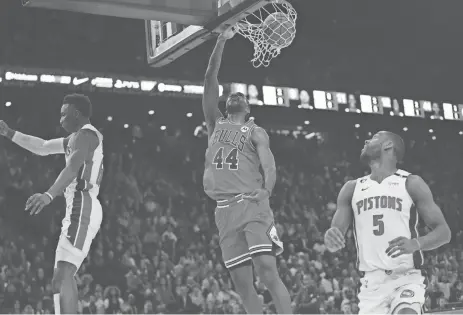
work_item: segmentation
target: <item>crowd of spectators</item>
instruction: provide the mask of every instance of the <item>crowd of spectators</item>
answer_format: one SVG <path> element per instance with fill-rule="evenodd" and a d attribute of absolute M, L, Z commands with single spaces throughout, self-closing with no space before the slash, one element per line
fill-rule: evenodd
<path fill-rule="evenodd" d="M 118 134 L 106 134 L 106 166 L 104 183 L 100 195 L 104 210 L 102 229 L 94 241 L 89 255 L 77 275 L 79 291 L 79 312 L 86 314 L 121 314 L 179 313 L 230 314 L 243 313 L 242 304 L 223 265 L 213 215 L 214 203 L 207 199 L 202 190 L 202 174 L 206 141 L 200 133 L 195 136 L 178 131 L 173 136 L 160 136 L 155 139 L 144 137 L 142 129 L 137 128 L 125 144 L 117 142 Z M 312 141 L 271 134 L 272 144 L 278 167 L 278 181 L 271 199 L 278 229 L 286 250 L 278 259 L 279 273 L 290 292 L 295 313 L 330 313 L 357 314 L 358 308 L 356 296 L 359 280 L 355 265 L 355 246 L 349 230 L 347 249 L 335 254 L 327 252 L 323 243 L 323 232 L 328 228 L 336 206 L 336 196 L 342 184 L 349 179 L 363 175 L 366 170 L 359 165 L 354 135 L 345 135 L 351 142 L 330 140 L 329 134 Z M 0 140 L 0 303 L 0 313 L 25 314 L 53 314 L 51 283 L 54 252 L 64 211 L 64 200 L 59 198 L 38 216 L 31 217 L 23 211 L 25 199 L 33 193 L 46 190 L 54 180 L 64 164 L 61 156 L 39 157 L 28 153 L 5 140 Z M 409 147 L 407 169 L 422 175 L 430 185 L 452 229 L 453 239 L 451 244 L 426 255 L 426 268 L 429 278 L 427 309 L 437 310 L 463 302 L 463 265 L 462 202 L 458 182 L 463 170 L 460 163 L 450 163 L 449 155 L 425 156 L 437 144 L 443 151 L 449 144 L 430 143 L 417 138 Z M 268 314 L 275 312 L 269 293 L 257 277 L 254 284 Z"/>
<path fill-rule="evenodd" d="M 214 203 L 205 196 L 202 189 L 202 175 L 206 140 L 183 130 L 166 135 L 151 134 L 145 125 L 128 137 L 105 131 L 106 172 L 100 196 L 104 209 L 104 222 L 88 257 L 77 274 L 80 312 L 90 314 L 208 313 L 227 314 L 243 312 L 240 300 L 222 263 L 213 213 Z M 222 70 L 229 81 L 246 79 L 258 83 L 324 88 L 354 91 L 360 87 L 369 93 L 406 95 L 410 93 L 424 98 L 461 99 L 457 76 L 461 57 L 459 43 L 459 8 L 429 3 L 419 5 L 403 3 L 398 11 L 396 6 L 325 2 L 314 3 L 304 0 L 294 0 L 300 15 L 297 40 L 267 69 L 259 71 L 234 65 L 248 59 L 252 54 L 250 43 L 237 40 L 226 53 Z M 278 168 L 278 181 L 271 199 L 278 230 L 287 250 L 278 258 L 279 273 L 290 291 L 295 313 L 334 313 L 355 314 L 358 310 L 356 295 L 360 277 L 355 267 L 355 247 L 349 231 L 347 249 L 334 255 L 326 251 L 322 237 L 336 208 L 336 196 L 344 182 L 365 173 L 358 160 L 357 136 L 346 131 L 341 140 L 327 134 L 311 141 L 274 134 L 270 137 Z M 195 52 L 193 63 L 188 57 L 167 68 L 150 71 L 146 68 L 143 22 L 22 8 L 18 1 L 0 0 L 0 60 L 2 64 L 19 64 L 79 70 L 106 71 L 160 77 L 171 76 L 191 80 L 201 80 L 211 47 L 206 45 Z M 63 157 L 37 157 L 0 138 L 0 313 L 53 314 L 51 282 L 55 248 L 65 207 L 63 198 L 58 198 L 38 216 L 31 217 L 23 211 L 25 200 L 33 193 L 46 191 L 64 165 Z M 452 243 L 436 251 L 427 253 L 425 265 L 429 278 L 427 310 L 439 310 L 463 304 L 463 252 L 461 179 L 463 175 L 461 147 L 445 140 L 427 141 L 425 135 L 408 142 L 407 158 L 404 168 L 423 177 L 429 184 L 452 229 Z M 255 285 L 268 314 L 275 311 L 266 287 L 256 277 Z M 35 130 L 25 117 L 16 127 L 40 135 L 39 125 Z M 415 26 L 409 22 L 418 15 L 423 18 Z"/>

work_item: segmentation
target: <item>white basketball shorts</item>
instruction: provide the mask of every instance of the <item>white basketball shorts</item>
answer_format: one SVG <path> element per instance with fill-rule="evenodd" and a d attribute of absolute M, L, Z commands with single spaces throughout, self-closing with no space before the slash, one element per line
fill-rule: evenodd
<path fill-rule="evenodd" d="M 358 296 L 359 300 L 359 314 L 396 314 L 401 309 L 405 307 L 414 309 L 418 314 L 422 313 L 422 307 L 425 301 L 425 279 L 420 270 L 413 269 L 406 271 L 395 272 L 381 270 L 366 272 L 364 277 L 360 280 L 362 285 Z"/>
<path fill-rule="evenodd" d="M 92 242 L 100 228 L 102 219 L 102 208 L 98 199 L 87 192 L 76 191 L 73 195 L 66 197 L 67 206 L 65 219 L 63 221 L 63 225 L 55 256 L 55 269 L 57 266 L 58 261 L 63 261 L 68 262 L 76 266 L 78 270 L 88 254 Z"/>

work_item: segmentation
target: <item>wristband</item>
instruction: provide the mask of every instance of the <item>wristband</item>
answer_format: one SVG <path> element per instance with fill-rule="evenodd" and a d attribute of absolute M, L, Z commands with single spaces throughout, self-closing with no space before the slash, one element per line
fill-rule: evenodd
<path fill-rule="evenodd" d="M 54 199 L 52 195 L 48 192 L 43 193 L 49 197 L 51 201 Z"/>

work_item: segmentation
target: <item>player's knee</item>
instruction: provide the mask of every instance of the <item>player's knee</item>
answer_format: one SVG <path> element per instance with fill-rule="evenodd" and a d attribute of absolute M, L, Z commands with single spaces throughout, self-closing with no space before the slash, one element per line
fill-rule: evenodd
<path fill-rule="evenodd" d="M 411 304 L 403 303 L 399 305 L 393 310 L 392 314 L 421 314 L 421 311 L 418 310 L 422 308 L 417 304 Z"/>
<path fill-rule="evenodd" d="M 73 279 L 77 269 L 77 267 L 72 264 L 68 262 L 63 261 L 59 261 L 56 268 L 55 268 L 53 277 L 52 282 L 52 287 L 53 291 L 55 294 L 60 293 L 61 287 L 63 283 L 63 282 L 68 281 Z"/>
<path fill-rule="evenodd" d="M 394 314 L 418 314 L 417 311 L 411 308 L 404 308 L 400 309 L 397 313 Z"/>
<path fill-rule="evenodd" d="M 60 293 L 62 282 L 62 277 L 59 273 L 59 270 L 56 268 L 54 271 L 54 272 L 51 284 L 52 286 L 53 294 L 57 294 Z"/>
<path fill-rule="evenodd" d="M 274 255 L 268 254 L 264 254 L 260 255 L 256 255 L 253 260 L 257 275 L 258 275 L 261 282 L 270 289 L 279 278 L 278 276 L 278 272 L 276 264 L 276 259 Z"/>
<path fill-rule="evenodd" d="M 245 271 L 245 268 L 252 268 L 251 262 L 249 261 L 244 263 L 230 269 L 229 270 L 233 283 L 238 293 L 243 296 L 247 296 L 254 289 L 253 282 L 253 278 L 248 275 L 249 273 Z"/>

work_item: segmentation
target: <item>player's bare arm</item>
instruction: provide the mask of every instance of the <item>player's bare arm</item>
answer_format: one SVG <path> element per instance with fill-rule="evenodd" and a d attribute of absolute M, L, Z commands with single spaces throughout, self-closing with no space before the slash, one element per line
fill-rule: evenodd
<path fill-rule="evenodd" d="M 224 116 L 223 115 L 218 107 L 220 93 L 219 86 L 218 75 L 222 60 L 223 52 L 225 47 L 226 41 L 234 36 L 234 32 L 230 29 L 225 32 L 218 37 L 216 45 L 210 58 L 207 70 L 205 75 L 204 90 L 202 104 L 209 136 L 210 137 L 214 130 L 217 119 Z"/>
<path fill-rule="evenodd" d="M 30 210 L 30 215 L 37 214 L 57 196 L 61 194 L 67 186 L 69 186 L 77 176 L 80 169 L 84 163 L 90 152 L 94 151 L 99 146 L 99 140 L 96 134 L 92 131 L 86 129 L 82 129 L 75 134 L 72 152 L 69 158 L 69 160 L 66 166 L 61 172 L 54 183 L 46 193 L 42 194 L 36 194 L 29 198 L 26 204 L 26 211 Z"/>
<path fill-rule="evenodd" d="M 330 229 L 326 232 L 324 237 L 325 241 L 325 245 L 330 252 L 335 252 L 345 247 L 345 235 L 353 219 L 352 208 L 351 204 L 354 191 L 356 186 L 356 180 L 351 180 L 344 184 L 338 196 L 337 201 L 337 209 L 333 217 Z"/>
<path fill-rule="evenodd" d="M 14 130 L 9 127 L 4 121 L 0 121 L 0 135 L 4 136 L 23 148 L 37 155 L 44 156 L 54 154 L 65 154 L 65 145 L 68 139 L 66 138 L 62 138 L 49 140 L 45 140 L 40 138 L 24 134 L 20 132 Z"/>
<path fill-rule="evenodd" d="M 269 137 L 265 130 L 259 127 L 255 127 L 252 132 L 251 138 L 252 143 L 256 149 L 264 174 L 264 187 L 255 191 L 250 195 L 243 198 L 255 201 L 260 201 L 271 196 L 274 187 L 276 182 L 276 169 L 275 160 L 273 154 L 270 149 Z"/>
<path fill-rule="evenodd" d="M 408 192 L 412 198 L 417 209 L 418 213 L 428 227 L 433 230 L 427 235 L 410 240 L 404 237 L 400 237 L 390 241 L 390 245 L 386 251 L 388 255 L 394 258 L 406 254 L 410 254 L 418 250 L 427 251 L 435 249 L 450 242 L 451 238 L 451 231 L 446 221 L 440 208 L 435 202 L 431 191 L 429 187 L 421 177 L 416 175 L 410 175 L 407 179 L 406 183 Z"/>

